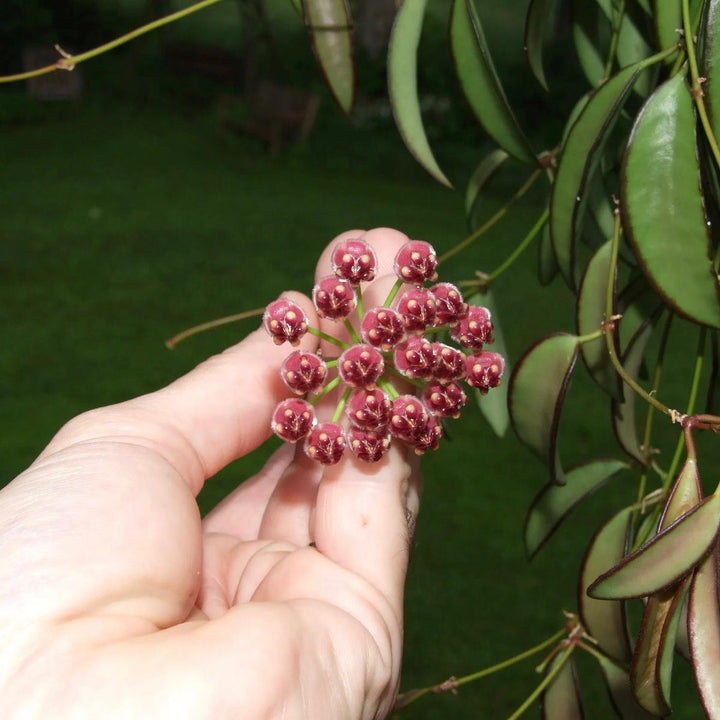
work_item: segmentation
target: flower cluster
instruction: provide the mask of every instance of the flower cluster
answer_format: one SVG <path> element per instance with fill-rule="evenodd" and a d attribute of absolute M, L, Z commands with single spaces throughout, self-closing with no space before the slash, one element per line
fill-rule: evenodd
<path fill-rule="evenodd" d="M 362 285 L 375 279 L 378 260 L 372 247 L 361 238 L 340 242 L 331 253 L 333 274 L 319 279 L 311 294 L 318 316 L 343 323 L 353 341 L 349 343 L 310 326 L 302 307 L 284 297 L 267 305 L 262 323 L 276 344 L 287 342 L 296 347 L 304 334 L 311 332 L 338 346 L 338 355 L 332 358 L 296 349 L 286 358 L 281 369 L 282 380 L 296 396 L 280 402 L 273 414 L 272 431 L 282 439 L 293 443 L 303 439 L 305 454 L 323 464 L 337 463 L 347 448 L 363 461 L 375 462 L 385 454 L 394 438 L 403 441 L 419 454 L 438 447 L 444 419 L 458 417 L 467 400 L 462 381 L 484 393 L 500 384 L 506 362 L 500 354 L 483 349 L 493 341 L 493 325 L 488 309 L 467 304 L 457 286 L 446 282 L 437 283 L 437 256 L 431 245 L 422 241 L 410 241 L 401 247 L 393 263 L 397 280 L 384 305 L 364 310 L 362 302 Z M 313 404 L 339 385 L 345 388 L 331 421 L 319 422 Z M 416 388 L 415 394 L 400 394 L 391 380 L 394 376 Z M 460 348 L 436 340 L 445 332 Z M 358 321 L 354 326 L 349 318 L 357 309 Z"/>

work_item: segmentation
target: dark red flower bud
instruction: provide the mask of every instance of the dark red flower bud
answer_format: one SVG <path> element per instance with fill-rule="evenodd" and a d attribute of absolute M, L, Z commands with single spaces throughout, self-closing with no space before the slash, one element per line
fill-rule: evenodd
<path fill-rule="evenodd" d="M 349 446 L 353 453 L 360 459 L 366 462 L 377 462 L 386 453 L 390 446 L 391 442 L 391 436 L 389 432 L 383 431 L 364 430 L 356 427 L 348 428 L 347 434 L 347 438 Z"/>
<path fill-rule="evenodd" d="M 332 267 L 336 276 L 345 280 L 354 285 L 358 285 L 362 281 L 368 282 L 374 279 L 377 269 L 377 258 L 373 249 L 369 244 L 360 239 L 350 239 L 340 243 L 334 248 L 331 259 Z"/>
<path fill-rule="evenodd" d="M 338 371 L 342 380 L 347 384 L 353 387 L 360 387 L 372 390 L 384 369 L 384 360 L 382 354 L 370 345 L 359 344 L 351 347 L 344 351 L 338 359 Z"/>
<path fill-rule="evenodd" d="M 327 368 L 325 362 L 316 354 L 298 350 L 290 354 L 285 360 L 281 368 L 281 375 L 288 388 L 300 395 L 307 393 L 317 392 L 322 387 L 327 375 Z"/>
<path fill-rule="evenodd" d="M 431 326 L 434 322 L 436 314 L 436 303 L 433 295 L 429 290 L 419 287 L 407 291 L 403 294 L 398 303 L 397 309 L 403 318 L 406 329 L 411 332 L 424 332 L 427 327 Z"/>
<path fill-rule="evenodd" d="M 428 379 L 432 377 L 436 361 L 435 352 L 432 343 L 424 337 L 413 335 L 396 349 L 394 353 L 394 362 L 396 369 L 411 379 Z"/>
<path fill-rule="evenodd" d="M 331 275 L 320 279 L 314 287 L 312 296 L 314 305 L 319 315 L 333 320 L 346 318 L 356 307 L 357 300 L 355 291 L 348 282 Z"/>
<path fill-rule="evenodd" d="M 266 330 L 271 336 L 274 342 L 279 345 L 287 341 L 292 345 L 297 345 L 302 337 L 306 334 L 308 327 L 308 319 L 301 307 L 295 303 L 285 298 L 281 298 L 272 302 L 266 307 L 263 317 L 263 324 Z"/>
<path fill-rule="evenodd" d="M 464 347 L 476 350 L 481 350 L 485 344 L 492 343 L 494 339 L 493 334 L 494 327 L 491 318 L 490 311 L 486 308 L 479 306 L 469 306 L 467 314 L 461 319 L 456 327 L 451 330 L 451 336 Z"/>
<path fill-rule="evenodd" d="M 304 448 L 306 455 L 310 458 L 326 465 L 336 464 L 341 458 L 346 446 L 346 440 L 342 426 L 333 422 L 325 422 L 317 425 L 307 437 Z"/>
<path fill-rule="evenodd" d="M 466 358 L 467 383 L 476 388 L 482 393 L 487 393 L 490 388 L 497 387 L 500 383 L 505 367 L 505 361 L 502 355 L 494 352 L 484 351 Z"/>
<path fill-rule="evenodd" d="M 397 277 L 406 283 L 421 284 L 426 281 L 433 281 L 437 279 L 437 274 L 436 270 L 438 262 L 436 253 L 433 247 L 427 242 L 414 240 L 406 243 L 401 247 L 395 258 L 394 267 Z"/>
<path fill-rule="evenodd" d="M 361 334 L 366 343 L 380 349 L 385 352 L 389 352 L 405 339 L 406 334 L 403 317 L 397 311 L 384 307 L 379 307 L 367 311 L 361 321 Z"/>
<path fill-rule="evenodd" d="M 345 409 L 346 415 L 352 424 L 359 428 L 367 430 L 378 430 L 386 427 L 388 422 L 391 408 L 391 403 L 387 395 L 381 390 L 377 388 L 373 390 L 360 389 L 354 392 L 349 399 Z"/>
<path fill-rule="evenodd" d="M 433 377 L 438 380 L 443 382 L 460 379 L 464 378 L 466 372 L 465 361 L 465 356 L 460 350 L 437 341 L 433 346 L 436 362 L 433 368 Z"/>
<path fill-rule="evenodd" d="M 442 417 L 448 417 L 457 418 L 460 414 L 460 409 L 467 403 L 467 397 L 461 386 L 456 382 L 442 383 L 434 381 L 429 383 L 423 392 L 422 399 L 427 408 L 433 413 Z"/>
<path fill-rule="evenodd" d="M 459 289 L 451 283 L 443 282 L 432 287 L 431 289 L 436 301 L 436 314 L 435 321 L 437 325 L 447 325 L 454 327 L 467 312 L 468 308 Z"/>
<path fill-rule="evenodd" d="M 427 423 L 421 429 L 411 443 L 416 454 L 421 455 L 430 449 L 434 450 L 438 448 L 443 432 L 442 427 L 435 417 L 430 416 Z"/>
<path fill-rule="evenodd" d="M 411 444 L 422 432 L 428 423 L 430 415 L 427 409 L 419 399 L 410 395 L 403 395 L 393 400 L 391 409 L 389 426 L 393 435 Z"/>
<path fill-rule="evenodd" d="M 315 424 L 316 420 L 314 409 L 308 402 L 300 399 L 291 398 L 280 402 L 273 413 L 271 425 L 273 432 L 283 440 L 293 443 L 308 434 Z"/>

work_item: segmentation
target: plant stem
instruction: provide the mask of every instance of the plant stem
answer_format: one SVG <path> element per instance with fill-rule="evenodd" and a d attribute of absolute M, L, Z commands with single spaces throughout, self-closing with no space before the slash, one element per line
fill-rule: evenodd
<path fill-rule="evenodd" d="M 689 64 L 692 83 L 692 94 L 707 140 L 717 164 L 720 165 L 720 150 L 708 117 L 704 101 L 704 96 L 695 53 L 693 28 L 691 23 L 688 0 L 682 0 L 682 14 L 686 51 Z"/>
<path fill-rule="evenodd" d="M 384 307 L 389 307 L 399 291 L 403 284 L 402 280 L 398 279 L 394 284 L 388 294 L 383 304 Z"/>
<path fill-rule="evenodd" d="M 542 169 L 539 168 L 534 170 L 526 181 L 516 192 L 509 201 L 479 228 L 454 247 L 439 257 L 438 261 L 443 262 L 457 254 L 463 250 L 489 230 L 501 219 L 506 215 L 516 202 L 524 196 L 542 173 Z"/>
<path fill-rule="evenodd" d="M 166 341 L 165 344 L 168 349 L 174 349 L 178 343 L 194 335 L 213 328 L 263 314 L 265 308 L 258 308 L 246 311 L 217 319 L 196 325 L 181 332 Z"/>
<path fill-rule="evenodd" d="M 314 396 L 308 401 L 311 405 L 314 405 L 320 400 L 331 392 L 340 384 L 341 380 L 339 376 L 336 376 L 330 381 Z"/>
<path fill-rule="evenodd" d="M 344 318 L 344 324 L 350 336 L 354 343 L 360 343 L 361 340 L 357 332 L 352 324 L 348 318 Z"/>
<path fill-rule="evenodd" d="M 340 400 L 337 405 L 334 413 L 332 417 L 332 422 L 338 422 L 342 416 L 343 411 L 352 391 L 352 387 L 347 387 L 344 392 Z"/>
<path fill-rule="evenodd" d="M 541 215 L 522 241 L 502 264 L 494 271 L 489 274 L 487 278 L 487 283 L 488 287 L 493 282 L 504 272 L 513 265 L 516 260 L 532 242 L 543 227 L 549 216 L 549 207 L 546 207 Z"/>
<path fill-rule="evenodd" d="M 308 333 L 316 336 L 317 337 L 337 346 L 343 349 L 346 349 L 350 347 L 350 345 L 314 327 L 308 327 Z"/>
<path fill-rule="evenodd" d="M 202 0 L 200 2 L 151 22 L 98 47 L 74 56 L 67 56 L 56 46 L 61 56 L 54 64 L 33 70 L 13 75 L 0 76 L 0 83 L 6 83 L 24 80 L 53 72 L 60 69 L 70 71 L 78 64 L 102 54 L 156 29 L 173 22 L 204 8 L 215 4 L 222 0 Z"/>
<path fill-rule="evenodd" d="M 571 643 L 563 652 L 551 669 L 545 676 L 535 689 L 512 715 L 508 717 L 508 720 L 517 720 L 534 702 L 542 693 L 548 685 L 552 682 L 568 660 L 577 646 L 575 643 Z"/>
<path fill-rule="evenodd" d="M 502 670 L 526 659 L 540 652 L 557 641 L 566 634 L 566 630 L 562 629 L 537 645 L 521 653 L 494 665 L 471 674 L 458 678 L 453 677 L 441 683 L 423 688 L 409 691 L 399 696 L 394 707 L 394 711 L 398 711 L 406 707 L 417 699 L 429 693 L 438 693 L 457 688 L 462 685 L 479 679 Z"/>

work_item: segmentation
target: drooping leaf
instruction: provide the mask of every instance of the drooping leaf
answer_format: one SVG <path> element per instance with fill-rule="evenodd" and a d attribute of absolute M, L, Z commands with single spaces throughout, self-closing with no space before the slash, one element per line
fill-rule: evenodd
<path fill-rule="evenodd" d="M 582 720 L 584 716 L 576 667 L 574 658 L 571 654 L 564 663 L 553 680 L 543 693 L 541 701 L 542 715 L 542 720 Z M 563 654 L 559 653 L 548 664 L 546 673 L 551 672 L 555 665 L 563 660 Z"/>
<path fill-rule="evenodd" d="M 705 499 L 659 533 L 647 543 L 602 575 L 589 587 L 588 592 L 591 596 L 600 599 L 614 599 L 646 597 L 669 587 L 684 577 L 698 564 L 715 540 L 720 522 L 720 495 L 714 494 Z"/>
<path fill-rule="evenodd" d="M 652 50 L 646 41 L 630 13 L 625 12 L 619 29 L 616 54 L 620 67 L 625 67 L 640 61 L 652 54 Z M 633 89 L 643 97 L 647 96 L 652 88 L 652 73 L 647 73 L 640 77 Z"/>
<path fill-rule="evenodd" d="M 537 165 L 536 157 L 527 138 L 521 129 L 510 106 L 494 66 L 485 38 L 480 19 L 471 0 L 453 0 L 450 21 L 450 43 L 457 75 L 464 93 L 476 117 L 487 133 L 498 145 L 520 161 Z"/>
<path fill-rule="evenodd" d="M 711 358 L 711 370 L 708 385 L 705 413 L 716 414 L 720 409 L 720 353 L 718 347 L 718 333 L 712 332 L 710 336 Z"/>
<path fill-rule="evenodd" d="M 483 394 L 476 390 L 474 392 L 479 408 L 490 426 L 498 437 L 504 437 L 510 422 L 507 399 L 509 383 L 504 379 L 498 387 L 487 393 Z M 494 343 L 490 349 L 495 352 L 500 353 L 507 361 L 508 355 L 495 297 L 490 289 L 485 294 L 473 296 L 467 301 L 471 304 L 478 304 L 484 306 L 490 311 L 494 326 Z M 509 364 L 506 364 L 505 377 L 509 377 L 511 370 Z"/>
<path fill-rule="evenodd" d="M 557 440 L 560 418 L 567 390 L 578 353 L 577 336 L 559 333 L 544 338 L 527 350 L 518 362 L 511 377 L 508 402 L 511 420 L 515 431 L 521 441 L 530 447 L 549 468 L 552 482 L 565 484 L 557 450 Z"/>
<path fill-rule="evenodd" d="M 626 463 L 613 459 L 602 459 L 588 462 L 574 467 L 566 471 L 565 476 L 566 484 L 560 485 L 550 482 L 535 497 L 528 512 L 525 523 L 524 534 L 527 553 L 531 558 L 545 544 L 568 514 L 581 502 L 598 489 L 622 469 L 627 467 Z M 598 568 L 598 572 L 590 579 L 595 579 L 600 571 L 609 566 L 606 564 Z M 622 559 L 622 553 L 616 560 Z"/>
<path fill-rule="evenodd" d="M 596 253 L 588 264 L 581 283 L 576 305 L 576 322 L 578 336 L 586 335 L 600 329 L 605 319 L 605 310 L 612 248 L 609 240 Z M 596 383 L 616 401 L 620 401 L 622 396 L 619 377 L 611 362 L 607 347 L 605 335 L 593 340 L 581 344 L 581 354 L 591 376 Z M 617 351 L 618 347 L 617 334 L 613 334 L 612 338 Z"/>
<path fill-rule="evenodd" d="M 554 279 L 558 272 L 558 267 L 554 252 L 548 223 L 546 223 L 543 229 L 538 247 L 538 278 L 541 285 L 546 286 Z"/>
<path fill-rule="evenodd" d="M 670 685 L 674 655 L 675 638 L 682 607 L 691 578 L 687 578 L 660 593 L 649 598 L 645 608 L 641 627 L 635 650 L 630 676 L 634 694 L 641 706 L 656 716 L 663 717 L 671 713 L 670 700 Z"/>
<path fill-rule="evenodd" d="M 582 0 L 573 0 L 572 9 L 572 37 L 581 68 L 591 86 L 596 87 L 601 83 L 605 72 L 605 49 L 601 47 L 601 24 L 608 25 L 606 20 L 595 3 Z"/>
<path fill-rule="evenodd" d="M 396 124 L 406 146 L 422 167 L 437 180 L 448 187 L 452 187 L 450 182 L 440 168 L 433 154 L 428 141 L 421 115 L 417 84 L 417 52 L 420 39 L 427 0 L 404 0 L 397 13 L 390 36 L 388 55 L 388 88 L 391 105 Z"/>
<path fill-rule="evenodd" d="M 599 88 L 591 97 L 568 134 L 559 163 L 551 197 L 550 210 L 550 227 L 553 245 L 560 270 L 569 286 L 575 289 L 577 280 L 575 271 L 576 240 L 586 207 L 586 192 L 592 174 L 597 166 L 598 154 L 631 88 L 642 68 L 638 66 L 632 66 L 622 70 Z"/>
<path fill-rule="evenodd" d="M 666 0 L 653 0 L 653 15 L 658 45 L 661 48 L 666 48 L 680 41 L 680 36 L 678 29 L 682 28 L 682 23 L 681 0 L 675 0 L 669 2 Z M 666 62 L 673 62 L 670 58 Z"/>
<path fill-rule="evenodd" d="M 695 572 L 690 591 L 688 606 L 688 632 L 692 663 L 696 683 L 706 716 L 711 720 L 720 720 L 720 675 L 717 670 L 720 666 L 720 606 L 718 594 L 720 579 L 720 551 L 716 547 Z"/>
<path fill-rule="evenodd" d="M 706 79 L 703 89 L 708 114 L 712 131 L 716 138 L 720 137 L 720 15 L 720 0 L 708 0 L 703 10 L 704 16 L 702 46 L 703 50 L 700 60 L 700 71 Z"/>
<path fill-rule="evenodd" d="M 717 277 L 712 269 L 707 224 L 700 187 L 700 174 L 696 150 L 695 119 L 692 98 L 681 72 L 661 85 L 646 103 L 636 119 L 623 163 L 621 190 L 624 226 L 637 258 L 647 278 L 668 305 L 678 313 L 697 323 L 720 328 L 720 298 Z"/>
<path fill-rule="evenodd" d="M 533 74 L 543 88 L 548 90 L 543 64 L 543 45 L 547 30 L 548 24 L 552 19 L 554 8 L 554 0 L 530 0 L 526 16 L 524 35 L 524 45 L 530 67 Z"/>
<path fill-rule="evenodd" d="M 345 113 L 349 114 L 354 103 L 355 85 L 355 73 L 352 34 L 352 20 L 347 0 L 302 0 L 305 23 L 310 33 L 312 47 L 328 86 L 338 104 Z"/>
<path fill-rule="evenodd" d="M 601 655 L 597 658 L 602 671 L 608 692 L 617 715 L 622 720 L 652 720 L 657 717 L 649 713 L 638 704 L 633 694 L 628 672 L 613 660 Z"/>
<path fill-rule="evenodd" d="M 582 562 L 578 590 L 578 606 L 582 624 L 606 654 L 623 664 L 629 662 L 631 654 L 624 600 L 599 600 L 589 597 L 586 592 L 588 587 L 603 570 L 620 562 L 627 552 L 632 525 L 633 513 L 632 508 L 625 508 L 617 513 L 596 532 L 589 545 Z"/>
<path fill-rule="evenodd" d="M 466 217 L 470 218 L 476 201 L 485 185 L 506 160 L 510 156 L 503 150 L 498 148 L 492 151 L 482 159 L 476 168 L 468 182 L 465 195 L 465 211 Z"/>

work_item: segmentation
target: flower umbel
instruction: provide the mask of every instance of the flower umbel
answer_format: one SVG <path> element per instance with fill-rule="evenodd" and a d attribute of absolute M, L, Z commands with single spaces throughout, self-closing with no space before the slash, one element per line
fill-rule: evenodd
<path fill-rule="evenodd" d="M 347 449 L 364 462 L 378 462 L 395 440 L 406 444 L 418 454 L 437 448 L 443 433 L 442 421 L 459 416 L 468 399 L 461 384 L 463 380 L 483 394 L 500 384 L 506 363 L 501 355 L 483 349 L 493 341 L 493 325 L 487 308 L 466 304 L 458 287 L 444 281 L 428 288 L 423 284 L 437 281 L 437 255 L 430 244 L 415 240 L 407 242 L 396 255 L 394 267 L 398 281 L 384 304 L 364 309 L 361 299 L 364 285 L 374 279 L 378 271 L 375 250 L 361 237 L 339 242 L 330 256 L 334 274 L 320 279 L 313 289 L 312 298 L 318 316 L 338 323 L 338 337 L 310 326 L 306 315 L 297 303 L 281 298 L 268 305 L 262 322 L 275 343 L 297 345 L 304 334 L 309 332 L 339 345 L 336 358 L 296 349 L 285 359 L 281 369 L 282 380 L 295 395 L 312 396 L 310 400 L 296 397 L 283 400 L 273 413 L 272 430 L 282 439 L 292 443 L 304 439 L 303 449 L 310 458 L 327 465 L 337 463 Z M 319 423 L 313 404 L 339 385 L 341 398 L 331 421 Z M 415 394 L 400 394 L 392 382 L 399 375 L 418 388 Z M 461 348 L 437 341 L 441 326 L 450 328 L 450 336 Z M 398 302 L 392 307 L 397 289 L 402 288 Z"/>

